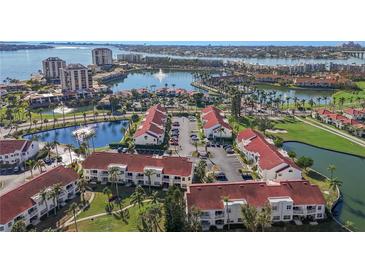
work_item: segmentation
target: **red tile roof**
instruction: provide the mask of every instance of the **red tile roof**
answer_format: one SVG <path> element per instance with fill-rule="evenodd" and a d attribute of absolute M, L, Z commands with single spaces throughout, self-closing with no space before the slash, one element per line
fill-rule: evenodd
<path fill-rule="evenodd" d="M 365 110 L 364 109 L 360 110 L 351 108 L 344 110 L 344 114 L 345 113 L 352 115 L 358 116 L 359 115 L 363 115 L 365 114 Z"/>
<path fill-rule="evenodd" d="M 157 158 L 150 156 L 146 155 L 134 154 L 124 154 L 108 152 L 94 152 L 84 161 L 83 166 L 86 169 L 92 169 L 107 170 L 109 164 L 119 164 L 128 165 L 127 170 L 133 172 L 138 172 L 143 173 L 144 167 L 148 166 L 157 167 L 163 168 L 163 173 L 165 174 L 181 176 L 187 176 L 191 175 L 192 171 L 192 162 L 188 158 L 182 157 L 163 157 Z"/>
<path fill-rule="evenodd" d="M 62 167 L 64 166 L 59 166 L 29 181 L 15 189 L 8 192 L 1 196 L 0 197 L 0 224 L 5 224 L 7 223 L 21 213 L 35 205 L 35 204 L 31 197 L 38 193 L 41 189 L 45 187 L 49 187 L 55 184 L 59 183 L 65 186 L 66 185 L 78 179 L 78 175 L 73 169 Z"/>
<path fill-rule="evenodd" d="M 278 152 L 277 148 L 273 145 L 267 142 L 262 134 L 252 129 L 245 129 L 238 134 L 238 141 L 240 142 L 243 140 L 249 142 L 243 147 L 248 151 L 259 154 L 259 159 L 258 164 L 262 170 L 268 170 L 276 167 L 281 164 L 286 164 L 295 168 L 299 169 L 292 160 L 288 158 L 283 156 L 282 154 Z"/>
<path fill-rule="evenodd" d="M 30 145 L 31 141 L 23 140 L 0 140 L 0 155 L 8 154 L 13 153 L 17 150 L 20 151 L 23 147 L 24 145 L 28 147 Z M 26 144 L 29 143 L 29 145 Z"/>
<path fill-rule="evenodd" d="M 161 127 L 165 126 L 164 121 L 166 119 L 165 108 L 161 107 L 162 106 L 158 104 L 148 109 L 144 121 L 134 135 L 134 137 L 138 137 L 144 134 L 148 134 L 148 132 L 152 133 L 152 135 L 161 135 L 165 132 L 164 131 Z M 159 127 L 155 125 L 159 125 L 160 127 Z"/>
<path fill-rule="evenodd" d="M 258 207 L 264 206 L 268 202 L 268 198 L 290 197 L 293 201 L 294 205 L 309 205 L 318 204 L 323 205 L 325 204 L 325 200 L 318 186 L 312 185 L 306 181 L 286 181 L 275 184 L 268 184 L 264 182 L 246 182 L 223 183 L 201 184 L 194 184 L 189 186 L 186 195 L 188 208 L 194 206 L 201 210 L 224 209 L 223 197 L 228 197 L 229 200 L 246 200 L 248 204 Z"/>
<path fill-rule="evenodd" d="M 320 115 L 327 115 L 334 114 L 334 113 L 326 109 L 321 109 L 317 110 L 317 113 Z"/>
<path fill-rule="evenodd" d="M 205 129 L 211 128 L 215 126 L 219 125 L 225 128 L 230 130 L 232 129 L 230 125 L 224 121 L 223 114 L 223 112 L 217 108 L 213 106 L 208 106 L 202 110 L 203 115 L 202 116 L 204 123 L 203 128 L 207 128 Z"/>

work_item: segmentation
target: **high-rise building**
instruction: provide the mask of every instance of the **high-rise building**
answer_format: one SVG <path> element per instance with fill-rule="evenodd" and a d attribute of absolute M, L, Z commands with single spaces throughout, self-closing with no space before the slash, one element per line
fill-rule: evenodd
<path fill-rule="evenodd" d="M 91 71 L 86 67 L 80 64 L 70 64 L 63 68 L 59 71 L 61 72 L 60 77 L 62 89 L 63 90 L 79 91 L 91 89 L 92 87 L 92 78 Z"/>
<path fill-rule="evenodd" d="M 113 64 L 112 54 L 112 50 L 111 50 L 107 48 L 96 48 L 92 50 L 92 61 L 94 65 L 99 66 L 109 66 Z"/>
<path fill-rule="evenodd" d="M 50 57 L 42 61 L 43 67 L 43 72 L 45 79 L 46 77 L 47 82 L 54 83 L 59 83 L 60 81 L 60 69 L 65 67 L 67 63 L 63 60 L 57 57 Z"/>

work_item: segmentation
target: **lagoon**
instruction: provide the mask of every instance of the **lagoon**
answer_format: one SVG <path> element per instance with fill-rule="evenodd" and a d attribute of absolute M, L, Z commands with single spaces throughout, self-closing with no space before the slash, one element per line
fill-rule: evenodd
<path fill-rule="evenodd" d="M 360 157 L 350 155 L 319 148 L 298 142 L 285 142 L 283 148 L 287 151 L 294 151 L 298 157 L 304 156 L 311 157 L 314 161 L 313 169 L 326 176 L 330 176 L 330 173 L 327 169 L 330 164 L 336 165 L 336 170 L 334 176 L 344 183 L 340 188 L 343 195 L 343 202 L 336 209 L 338 212 L 340 221 L 344 223 L 348 220 L 354 223 L 356 230 L 365 231 L 365 204 L 364 200 L 365 194 L 365 159 Z"/>
<path fill-rule="evenodd" d="M 96 148 L 107 146 L 111 143 L 119 142 L 123 137 L 124 135 L 121 130 L 123 128 L 127 128 L 128 124 L 128 121 L 122 120 L 123 121 L 104 122 L 89 124 L 88 123 L 88 127 L 93 127 L 95 131 L 94 144 Z M 37 137 L 39 141 L 44 142 L 52 142 L 56 140 L 62 144 L 71 144 L 78 148 L 78 143 L 76 139 L 72 134 L 72 132 L 81 126 L 74 126 L 70 127 L 49 130 L 38 133 L 25 135 L 24 138 L 30 140 L 33 136 Z M 90 143 L 90 147 L 92 147 L 91 142 Z"/>

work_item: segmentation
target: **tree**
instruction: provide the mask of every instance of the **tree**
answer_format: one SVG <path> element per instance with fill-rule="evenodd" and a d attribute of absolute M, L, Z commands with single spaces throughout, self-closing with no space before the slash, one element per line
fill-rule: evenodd
<path fill-rule="evenodd" d="M 52 186 L 52 188 L 53 197 L 55 200 L 54 199 L 55 205 L 54 203 L 55 207 L 55 208 L 59 209 L 59 204 L 58 200 L 60 195 L 63 191 L 63 188 L 61 184 L 59 183 L 58 183 Z M 56 214 L 56 210 L 55 209 L 55 214 Z"/>
<path fill-rule="evenodd" d="M 306 171 L 307 171 L 307 169 L 313 165 L 313 159 L 312 159 L 308 157 L 303 156 L 299 158 L 296 163 L 297 163 L 298 166 L 302 168 Z"/>
<path fill-rule="evenodd" d="M 258 226 L 258 212 L 256 208 L 255 207 L 248 204 L 244 204 L 241 209 L 242 215 L 242 219 L 243 223 L 247 230 L 254 232 L 257 230 Z"/>
<path fill-rule="evenodd" d="M 47 214 L 48 217 L 48 203 L 47 201 L 49 197 L 49 192 L 47 188 L 45 187 L 41 189 L 39 193 L 41 200 L 42 205 L 44 203 L 45 203 Z"/>
<path fill-rule="evenodd" d="M 26 225 L 24 221 L 25 220 L 19 220 L 15 222 L 12 227 L 11 232 L 26 232 Z"/>
<path fill-rule="evenodd" d="M 202 231 L 202 228 L 200 220 L 201 211 L 197 208 L 193 206 L 193 207 L 190 208 L 187 217 L 187 222 L 185 230 L 187 231 L 194 232 L 198 232 Z"/>
<path fill-rule="evenodd" d="M 134 193 L 130 196 L 130 203 L 135 206 L 136 205 L 138 205 L 139 210 L 143 205 L 144 201 L 146 197 L 145 191 L 144 190 L 141 186 L 137 186 L 135 189 Z"/>
<path fill-rule="evenodd" d="M 75 225 L 76 232 L 78 232 L 78 230 L 76 218 L 76 213 L 79 208 L 79 206 L 74 202 L 69 206 L 69 210 L 68 208 L 67 212 L 72 213 L 74 221 L 74 225 Z"/>
<path fill-rule="evenodd" d="M 79 191 L 80 189 L 82 203 L 85 204 L 86 202 L 85 197 L 85 193 L 87 189 L 88 183 L 88 181 L 83 178 L 83 176 L 79 179 L 78 183 Z"/>
<path fill-rule="evenodd" d="M 60 145 L 60 143 L 56 140 L 55 139 L 52 143 L 52 145 L 56 150 L 56 154 L 57 160 L 58 162 L 59 154 L 58 149 L 58 145 Z"/>
<path fill-rule="evenodd" d="M 160 223 L 162 219 L 162 211 L 160 205 L 156 204 L 154 204 L 145 209 L 140 213 L 139 217 L 139 221 L 138 228 L 140 231 L 153 232 L 163 231 L 163 230 L 160 225 Z"/>
<path fill-rule="evenodd" d="M 261 227 L 263 233 L 267 226 L 271 224 L 272 219 L 271 212 L 272 212 L 270 204 L 266 203 L 264 207 L 262 208 L 261 209 L 257 216 L 257 222 L 260 227 Z"/>
<path fill-rule="evenodd" d="M 176 185 L 169 187 L 164 202 L 165 221 L 164 228 L 165 226 L 165 231 L 170 232 L 175 232 L 186 231 L 186 218 L 185 203 L 183 195 L 181 191 Z"/>
<path fill-rule="evenodd" d="M 33 169 L 35 168 L 36 162 L 36 161 L 31 159 L 26 161 L 26 165 L 29 169 L 31 173 L 31 177 L 33 177 Z"/>
<path fill-rule="evenodd" d="M 342 186 L 342 181 L 341 181 L 337 178 L 330 178 L 328 181 L 330 188 L 331 189 L 335 191 L 341 186 Z"/>
<path fill-rule="evenodd" d="M 118 167 L 114 166 L 115 167 L 112 167 L 108 170 L 110 179 L 111 182 L 114 183 L 115 187 L 116 195 L 117 195 L 117 199 L 119 199 L 119 186 L 118 180 L 119 182 L 119 177 L 121 173 L 120 169 Z"/>
<path fill-rule="evenodd" d="M 288 154 L 288 155 L 291 159 L 295 159 L 296 155 L 297 154 L 293 151 L 289 151 Z"/>
<path fill-rule="evenodd" d="M 196 166 L 195 165 L 194 172 L 195 180 L 198 182 L 203 182 L 204 179 L 206 175 L 206 171 L 207 165 L 206 161 L 202 160 L 200 160 Z"/>
<path fill-rule="evenodd" d="M 72 155 L 72 151 L 74 148 L 75 147 L 71 144 L 66 144 L 65 147 L 64 151 L 68 150 L 71 162 L 71 163 L 73 162 Z"/>
<path fill-rule="evenodd" d="M 155 171 L 151 169 L 147 169 L 146 171 L 145 169 L 144 175 L 148 178 L 149 194 L 151 194 L 151 186 L 152 182 L 151 181 L 151 177 L 157 173 Z"/>
<path fill-rule="evenodd" d="M 36 161 L 34 167 L 35 169 L 38 168 L 40 173 L 42 173 L 42 168 L 45 167 L 45 164 L 43 160 L 40 159 Z"/>
<path fill-rule="evenodd" d="M 225 208 L 227 216 L 227 229 L 229 232 L 230 228 L 230 221 L 229 210 L 228 206 L 229 198 L 230 197 L 227 196 L 223 197 L 223 201 L 225 205 Z"/>
<path fill-rule="evenodd" d="M 107 199 L 107 211 L 109 211 L 110 212 L 112 207 L 110 201 L 110 196 L 112 195 L 112 191 L 107 187 L 106 186 L 103 190 L 103 194 L 106 195 Z"/>
<path fill-rule="evenodd" d="M 333 176 L 336 169 L 336 166 L 332 164 L 330 164 L 327 169 L 330 173 L 330 179 L 333 179 Z"/>

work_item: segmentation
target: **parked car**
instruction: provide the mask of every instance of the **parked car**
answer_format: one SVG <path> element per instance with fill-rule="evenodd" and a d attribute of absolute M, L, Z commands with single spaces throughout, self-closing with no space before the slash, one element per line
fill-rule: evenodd
<path fill-rule="evenodd" d="M 231 148 L 226 150 L 227 154 L 234 154 L 235 153 L 233 149 Z"/>
<path fill-rule="evenodd" d="M 176 121 L 175 123 L 174 121 L 172 125 L 176 127 L 179 127 L 180 125 L 180 123 Z"/>
<path fill-rule="evenodd" d="M 198 136 L 195 134 L 191 134 L 190 136 L 191 138 L 196 137 Z"/>
<path fill-rule="evenodd" d="M 190 138 L 192 139 L 190 140 L 194 141 L 198 141 L 198 137 L 196 136 L 194 136 Z"/>
<path fill-rule="evenodd" d="M 172 133 L 171 136 L 173 137 L 177 137 L 178 138 L 179 137 L 179 133 Z"/>
<path fill-rule="evenodd" d="M 226 181 L 228 180 L 224 172 L 219 172 L 215 174 L 215 179 L 219 181 Z"/>

